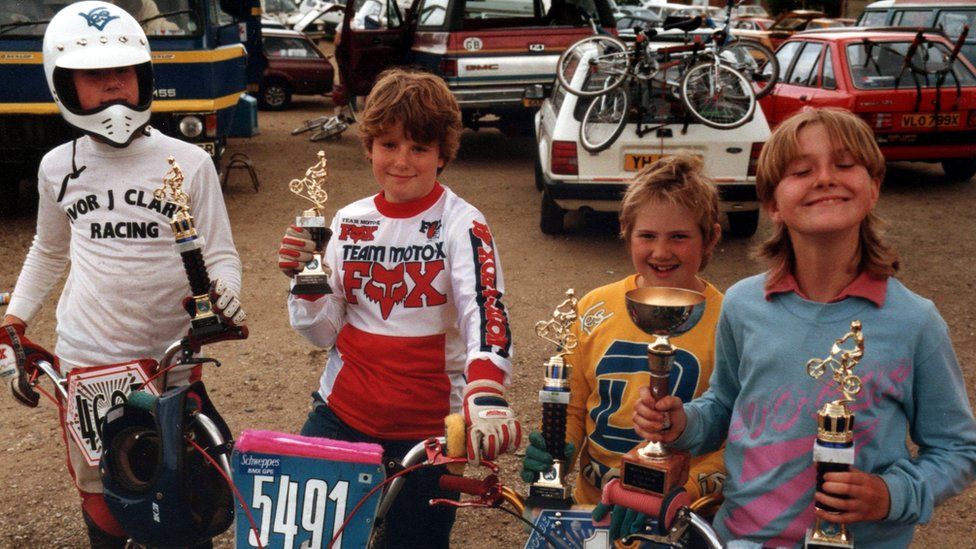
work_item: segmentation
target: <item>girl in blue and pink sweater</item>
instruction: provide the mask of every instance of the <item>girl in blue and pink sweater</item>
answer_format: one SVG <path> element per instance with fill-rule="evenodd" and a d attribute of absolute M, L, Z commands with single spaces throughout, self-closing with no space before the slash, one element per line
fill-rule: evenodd
<path fill-rule="evenodd" d="M 759 251 L 772 265 L 771 271 L 742 280 L 727 291 L 717 331 L 715 369 L 707 393 L 684 405 L 674 396 L 655 401 L 645 389 L 635 411 L 635 428 L 640 435 L 698 454 L 715 450 L 727 439 L 725 500 L 713 523 L 719 534 L 730 546 L 798 547 L 817 518 L 848 525 L 858 548 L 909 546 L 917 524 L 929 521 L 935 506 L 963 490 L 976 477 L 976 424 L 946 325 L 932 302 L 910 291 L 893 276 L 897 268 L 897 255 L 881 240 L 875 208 L 886 166 L 868 125 L 847 111 L 825 109 L 802 112 L 778 127 L 760 155 L 757 188 L 761 203 L 775 225 L 774 234 Z M 806 374 L 807 360 L 826 356 L 835 339 L 850 331 L 852 320 L 862 321 L 865 352 L 855 371 L 864 384 L 854 404 L 856 460 L 849 472 L 827 474 L 821 491 L 817 491 L 812 451 L 819 407 L 840 397 L 835 388 Z M 835 514 L 814 508 L 814 501 L 839 509 Z M 914 457 L 905 444 L 908 437 L 919 449 Z"/>

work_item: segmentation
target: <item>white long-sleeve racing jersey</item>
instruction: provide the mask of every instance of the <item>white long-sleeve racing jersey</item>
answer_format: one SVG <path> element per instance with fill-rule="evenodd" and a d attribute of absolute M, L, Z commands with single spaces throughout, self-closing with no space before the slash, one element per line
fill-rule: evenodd
<path fill-rule="evenodd" d="M 289 298 L 290 321 L 296 330 L 314 344 L 332 348 L 320 382 L 319 394 L 342 420 L 359 431 L 384 439 L 418 439 L 443 432 L 443 417 L 460 409 L 463 384 L 473 379 L 491 379 L 507 385 L 511 374 L 511 334 L 503 301 L 504 285 L 495 242 L 482 214 L 450 190 L 437 184 L 428 196 L 406 204 L 389 203 L 381 194 L 355 202 L 337 212 L 331 226 L 333 234 L 324 258 L 333 268 L 330 284 L 335 293 L 315 300 Z"/>

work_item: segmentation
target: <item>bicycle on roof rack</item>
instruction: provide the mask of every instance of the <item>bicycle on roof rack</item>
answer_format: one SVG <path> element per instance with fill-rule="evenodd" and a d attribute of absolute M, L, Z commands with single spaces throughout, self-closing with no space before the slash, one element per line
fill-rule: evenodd
<path fill-rule="evenodd" d="M 647 90 L 660 89 L 668 99 L 679 101 L 690 115 L 705 125 L 719 129 L 734 129 L 748 122 L 754 114 L 756 99 L 772 91 L 779 74 L 778 61 L 773 53 L 757 42 L 733 38 L 729 32 L 729 23 L 704 38 L 696 36 L 692 40 L 688 34 L 702 25 L 702 17 L 667 22 L 660 30 L 681 30 L 685 36 L 683 43 L 676 45 L 653 45 L 651 40 L 659 35 L 659 29 L 636 29 L 633 43 L 629 44 L 594 27 L 594 35 L 583 39 L 564 51 L 557 63 L 557 79 L 564 88 L 580 97 L 594 98 L 584 114 L 580 130 L 580 141 L 589 152 L 598 152 L 607 148 L 619 137 L 633 109 L 640 111 L 647 108 Z M 728 0 L 728 11 L 737 4 L 734 0 Z M 587 70 L 579 70 L 582 63 Z"/>

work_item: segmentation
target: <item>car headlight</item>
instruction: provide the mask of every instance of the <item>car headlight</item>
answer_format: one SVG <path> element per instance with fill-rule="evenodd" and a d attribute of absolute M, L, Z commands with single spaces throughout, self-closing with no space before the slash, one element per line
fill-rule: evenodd
<path fill-rule="evenodd" d="M 187 137 L 192 138 L 198 137 L 202 134 L 204 127 L 202 120 L 196 116 L 190 115 L 182 118 L 179 123 L 179 129 L 182 134 Z"/>

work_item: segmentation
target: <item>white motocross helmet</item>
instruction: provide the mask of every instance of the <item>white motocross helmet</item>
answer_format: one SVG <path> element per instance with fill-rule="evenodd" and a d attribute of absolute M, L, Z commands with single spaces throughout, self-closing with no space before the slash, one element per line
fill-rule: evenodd
<path fill-rule="evenodd" d="M 153 76 L 149 43 L 139 23 L 125 10 L 110 3 L 99 1 L 83 1 L 69 5 L 58 12 L 49 23 L 43 40 L 43 60 L 45 73 L 51 93 L 65 120 L 71 125 L 90 135 L 97 136 L 115 147 L 126 147 L 143 129 L 149 122 L 153 90 Z M 132 105 L 123 101 L 114 101 L 86 111 L 81 108 L 71 70 L 105 69 L 134 66 L 137 73 L 139 88 L 138 105 Z"/>

